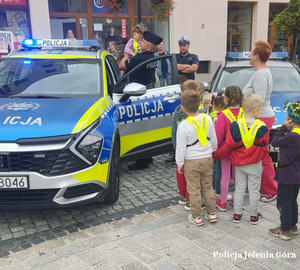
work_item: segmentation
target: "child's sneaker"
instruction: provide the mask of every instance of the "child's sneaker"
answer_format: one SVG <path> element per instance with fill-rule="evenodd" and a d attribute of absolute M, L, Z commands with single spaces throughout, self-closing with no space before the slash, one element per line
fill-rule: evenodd
<path fill-rule="evenodd" d="M 233 221 L 235 223 L 240 223 L 241 219 L 243 215 L 244 214 L 234 214 Z"/>
<path fill-rule="evenodd" d="M 290 228 L 290 234 L 293 235 L 298 235 L 299 233 L 298 228 L 297 230 L 297 225 L 293 226 Z"/>
<path fill-rule="evenodd" d="M 227 201 L 229 201 L 233 200 L 233 199 L 232 195 L 228 194 L 227 197 Z"/>
<path fill-rule="evenodd" d="M 190 215 L 189 213 L 188 220 L 192 223 L 193 223 L 197 226 L 202 226 L 204 222 L 203 221 L 201 217 L 202 216 L 194 218 L 191 213 Z"/>
<path fill-rule="evenodd" d="M 217 206 L 218 210 L 222 212 L 227 211 L 227 205 L 226 203 L 222 203 L 220 198 L 215 198 L 216 208 Z"/>
<path fill-rule="evenodd" d="M 186 203 L 186 197 L 181 195 L 180 195 L 179 199 L 178 204 L 185 205 Z"/>
<path fill-rule="evenodd" d="M 291 239 L 291 238 L 290 234 L 291 235 L 290 231 L 282 231 L 281 227 L 277 227 L 279 228 L 269 229 L 269 233 L 274 236 L 277 237 L 278 237 L 283 240 L 287 241 Z"/>
<path fill-rule="evenodd" d="M 274 195 L 270 194 L 266 194 L 268 195 L 264 195 L 261 197 L 261 201 L 264 202 L 270 202 L 276 199 L 277 198 L 277 194 Z"/>
<path fill-rule="evenodd" d="M 257 216 L 251 216 L 250 219 L 250 224 L 256 225 L 262 221 L 263 219 L 261 214 L 259 213 L 258 212 Z"/>
<path fill-rule="evenodd" d="M 213 223 L 218 221 L 218 219 L 216 215 L 216 213 L 212 213 L 210 214 L 206 214 L 205 217 L 210 223 Z"/>
<path fill-rule="evenodd" d="M 190 206 L 190 202 L 187 202 L 184 207 L 185 210 L 190 211 L 191 210 Z"/>

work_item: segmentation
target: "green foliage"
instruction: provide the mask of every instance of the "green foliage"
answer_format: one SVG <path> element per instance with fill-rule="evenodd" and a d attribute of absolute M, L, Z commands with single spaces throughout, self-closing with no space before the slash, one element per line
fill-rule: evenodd
<path fill-rule="evenodd" d="M 158 21 L 168 21 L 170 15 L 174 8 L 175 2 L 171 0 L 164 0 L 164 2 L 159 4 L 152 4 L 152 6 L 153 8 Z"/>
<path fill-rule="evenodd" d="M 300 0 L 290 0 L 290 1 L 286 9 L 285 9 L 280 13 L 276 15 L 273 21 L 274 24 L 276 28 L 275 32 L 277 33 L 275 34 L 282 34 L 284 33 L 290 35 L 297 35 L 300 31 Z"/>

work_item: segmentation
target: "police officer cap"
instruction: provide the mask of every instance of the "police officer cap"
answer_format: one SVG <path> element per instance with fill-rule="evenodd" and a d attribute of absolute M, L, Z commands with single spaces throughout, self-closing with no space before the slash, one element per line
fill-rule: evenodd
<path fill-rule="evenodd" d="M 181 36 L 178 40 L 179 45 L 190 44 L 190 39 L 189 38 L 185 36 Z"/>
<path fill-rule="evenodd" d="M 143 34 L 143 38 L 147 41 L 153 43 L 154 45 L 158 45 L 164 40 L 161 37 L 153 33 L 148 31 L 144 31 Z"/>

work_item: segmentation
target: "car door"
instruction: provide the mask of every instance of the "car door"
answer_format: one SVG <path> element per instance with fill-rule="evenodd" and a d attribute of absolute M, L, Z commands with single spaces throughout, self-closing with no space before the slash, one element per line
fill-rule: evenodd
<path fill-rule="evenodd" d="M 171 127 L 173 119 L 173 114 L 175 110 L 180 103 L 180 98 L 181 90 L 178 81 L 178 76 L 176 59 L 175 55 L 166 55 L 153 58 L 144 62 L 126 74 L 115 86 L 113 92 L 113 99 L 119 111 L 119 127 L 121 138 L 121 155 L 123 160 L 130 160 L 164 153 L 172 151 L 173 147 L 171 141 Z M 144 65 L 156 66 L 157 62 L 163 59 L 169 59 L 171 68 L 171 85 L 161 87 L 158 79 L 156 75 L 156 82 L 154 87 L 146 90 L 146 93 L 139 96 L 130 96 L 127 100 L 123 101 L 124 97 L 123 90 L 125 86 L 129 84 L 129 79 L 130 75 Z"/>

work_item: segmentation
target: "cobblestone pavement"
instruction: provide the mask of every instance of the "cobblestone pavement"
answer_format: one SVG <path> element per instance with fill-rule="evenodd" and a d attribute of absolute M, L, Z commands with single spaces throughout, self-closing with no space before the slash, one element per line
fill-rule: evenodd
<path fill-rule="evenodd" d="M 210 224 L 206 221 L 202 227 L 196 227 L 187 220 L 187 212 L 179 205 L 172 205 L 161 209 L 143 213 L 131 217 L 94 226 L 75 232 L 67 234 L 54 240 L 47 241 L 18 252 L 13 252 L 8 256 L 0 259 L 0 269 L 5 270 L 29 270 L 33 269 L 48 270 L 83 270 L 87 269 L 110 270 L 144 270 L 148 269 L 159 270 L 178 270 L 183 269 L 187 270 L 210 269 L 249 269 L 253 270 L 270 269 L 274 270 L 299 269 L 300 261 L 300 236 L 293 236 L 292 240 L 288 242 L 275 238 L 267 233 L 268 228 L 274 226 L 274 220 L 279 219 L 275 203 L 265 204 L 261 203 L 261 211 L 265 218 L 259 225 L 250 225 L 247 204 L 244 213 L 244 218 L 238 225 L 232 222 L 233 209 L 222 213 L 218 212 L 219 220 L 216 224 Z"/>
<path fill-rule="evenodd" d="M 6 256 L 11 251 L 16 252 L 47 240 L 54 239 L 64 236 L 69 233 L 78 231 L 116 219 L 121 219 L 123 215 L 134 215 L 127 210 L 133 210 L 138 213 L 151 207 L 153 209 L 159 207 L 160 202 L 169 204 L 172 203 L 172 199 L 177 198 L 177 190 L 174 165 L 163 161 L 169 157 L 168 153 L 160 156 L 154 157 L 154 162 L 149 169 L 130 172 L 127 168 L 128 163 L 122 163 L 120 194 L 119 200 L 113 205 L 106 205 L 102 203 L 97 203 L 61 209 L 43 209 L 21 210 L 0 210 L 0 257 Z"/>

